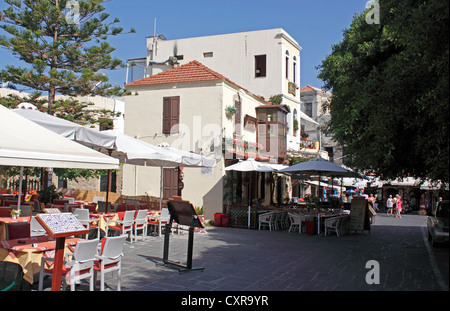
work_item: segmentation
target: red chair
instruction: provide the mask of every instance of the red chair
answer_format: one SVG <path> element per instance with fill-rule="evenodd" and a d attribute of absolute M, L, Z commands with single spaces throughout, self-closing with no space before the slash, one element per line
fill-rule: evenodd
<path fill-rule="evenodd" d="M 7 223 L 6 226 L 6 239 L 9 240 L 15 239 L 28 238 L 31 236 L 30 232 L 30 223 L 26 222 L 17 222 L 15 223 Z"/>
<path fill-rule="evenodd" d="M 106 237 L 108 237 L 109 233 L 110 230 L 118 231 L 121 235 L 126 234 L 132 235 L 132 227 L 135 215 L 135 211 L 126 211 L 124 212 L 118 212 L 118 214 L 119 220 L 115 219 L 109 219 L 107 220 L 106 229 Z"/>
<path fill-rule="evenodd" d="M 3 206 L 7 207 L 11 205 L 17 205 L 18 203 L 18 201 L 16 200 L 4 200 L 3 202 Z"/>
<path fill-rule="evenodd" d="M 94 291 L 94 272 L 93 267 L 96 259 L 98 240 L 94 240 L 87 240 L 78 242 L 72 253 L 66 253 L 65 260 L 61 271 L 62 275 L 63 287 L 64 290 L 69 283 L 71 291 L 75 290 L 75 285 L 82 279 L 89 279 L 90 291 Z M 44 277 L 47 275 L 53 275 L 53 266 L 50 269 L 46 268 L 46 263 L 54 262 L 54 258 L 42 257 L 41 262 L 38 290 L 41 291 L 43 290 Z M 71 260 L 68 259 L 72 256 Z"/>
<path fill-rule="evenodd" d="M 117 212 L 123 212 L 127 210 L 127 208 L 126 204 L 119 204 L 117 210 Z"/>
<path fill-rule="evenodd" d="M 0 217 L 11 217 L 11 214 L 12 208 L 2 207 L 0 207 Z"/>
<path fill-rule="evenodd" d="M 138 209 L 141 210 L 147 210 L 149 209 L 146 203 L 139 203 L 138 205 Z"/>
<path fill-rule="evenodd" d="M 136 205 L 134 204 L 126 204 L 126 210 L 136 210 Z"/>
<path fill-rule="evenodd" d="M 96 213 L 96 204 L 87 204 L 89 205 L 85 205 L 84 208 L 88 209 L 90 213 Z"/>
<path fill-rule="evenodd" d="M 69 200 L 54 200 L 53 203 L 55 205 L 64 205 L 65 203 L 69 203 Z"/>
<path fill-rule="evenodd" d="M 100 272 L 101 276 L 100 285 L 100 290 L 104 292 L 105 286 L 105 273 L 117 271 L 117 291 L 121 291 L 121 260 L 123 256 L 123 248 L 125 241 L 126 237 L 125 235 L 121 235 L 116 237 L 109 237 L 102 239 L 100 255 L 96 255 L 97 259 L 94 264 L 94 280 L 96 280 L 97 272 Z"/>

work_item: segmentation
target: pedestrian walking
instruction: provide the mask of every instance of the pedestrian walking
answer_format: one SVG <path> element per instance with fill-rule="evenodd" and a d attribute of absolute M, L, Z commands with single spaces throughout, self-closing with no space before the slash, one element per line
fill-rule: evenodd
<path fill-rule="evenodd" d="M 374 208 L 374 199 L 373 194 L 370 194 L 369 199 L 368 197 L 368 202 L 371 207 Z"/>
<path fill-rule="evenodd" d="M 392 216 L 393 212 L 393 200 L 392 195 L 389 195 L 389 198 L 387 200 L 387 205 L 386 203 L 387 208 L 387 212 L 386 215 L 391 214 Z"/>
<path fill-rule="evenodd" d="M 403 207 L 403 203 L 400 196 L 397 196 L 396 205 L 396 213 L 395 217 L 399 218 L 403 218 L 401 216 L 401 214 Z"/>
<path fill-rule="evenodd" d="M 377 200 L 378 195 L 376 193 L 374 199 L 373 203 L 374 207 L 377 212 L 379 212 L 378 203 L 378 198 Z"/>

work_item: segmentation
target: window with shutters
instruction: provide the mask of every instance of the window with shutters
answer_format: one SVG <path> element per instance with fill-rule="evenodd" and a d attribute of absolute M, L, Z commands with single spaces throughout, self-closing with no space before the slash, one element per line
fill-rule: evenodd
<path fill-rule="evenodd" d="M 241 102 L 239 101 L 235 101 L 235 107 L 236 107 L 238 111 L 235 115 L 235 134 L 237 135 L 241 135 Z"/>
<path fill-rule="evenodd" d="M 178 96 L 176 97 L 165 97 L 163 100 L 163 131 L 162 129 L 163 134 L 174 134 L 178 133 L 178 129 L 180 110 L 180 97 Z"/>

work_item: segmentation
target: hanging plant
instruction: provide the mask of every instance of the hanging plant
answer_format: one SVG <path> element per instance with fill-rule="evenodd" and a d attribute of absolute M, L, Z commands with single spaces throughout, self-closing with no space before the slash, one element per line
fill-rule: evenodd
<path fill-rule="evenodd" d="M 235 106 L 227 106 L 225 109 L 226 116 L 230 118 L 232 116 L 239 111 Z"/>

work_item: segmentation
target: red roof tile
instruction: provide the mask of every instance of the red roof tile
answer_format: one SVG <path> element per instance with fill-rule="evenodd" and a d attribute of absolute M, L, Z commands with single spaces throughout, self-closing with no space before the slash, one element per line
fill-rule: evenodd
<path fill-rule="evenodd" d="M 132 82 L 126 85 L 126 87 L 135 86 L 142 86 L 164 84 L 176 83 L 191 82 L 208 81 L 225 80 L 230 81 L 222 75 L 210 69 L 197 61 L 194 60 L 184 65 L 162 72 L 158 74 L 135 81 Z"/>
<path fill-rule="evenodd" d="M 239 88 L 254 96 L 264 103 L 271 104 L 258 96 L 241 87 L 224 76 L 212 70 L 199 62 L 195 60 L 181 66 L 167 70 L 155 75 L 151 76 L 129 83 L 125 85 L 127 87 L 156 85 L 178 83 L 210 81 L 217 81 L 222 80 L 234 85 Z"/>
<path fill-rule="evenodd" d="M 305 87 L 302 87 L 300 90 L 300 92 L 318 91 L 316 89 L 309 85 Z"/>

